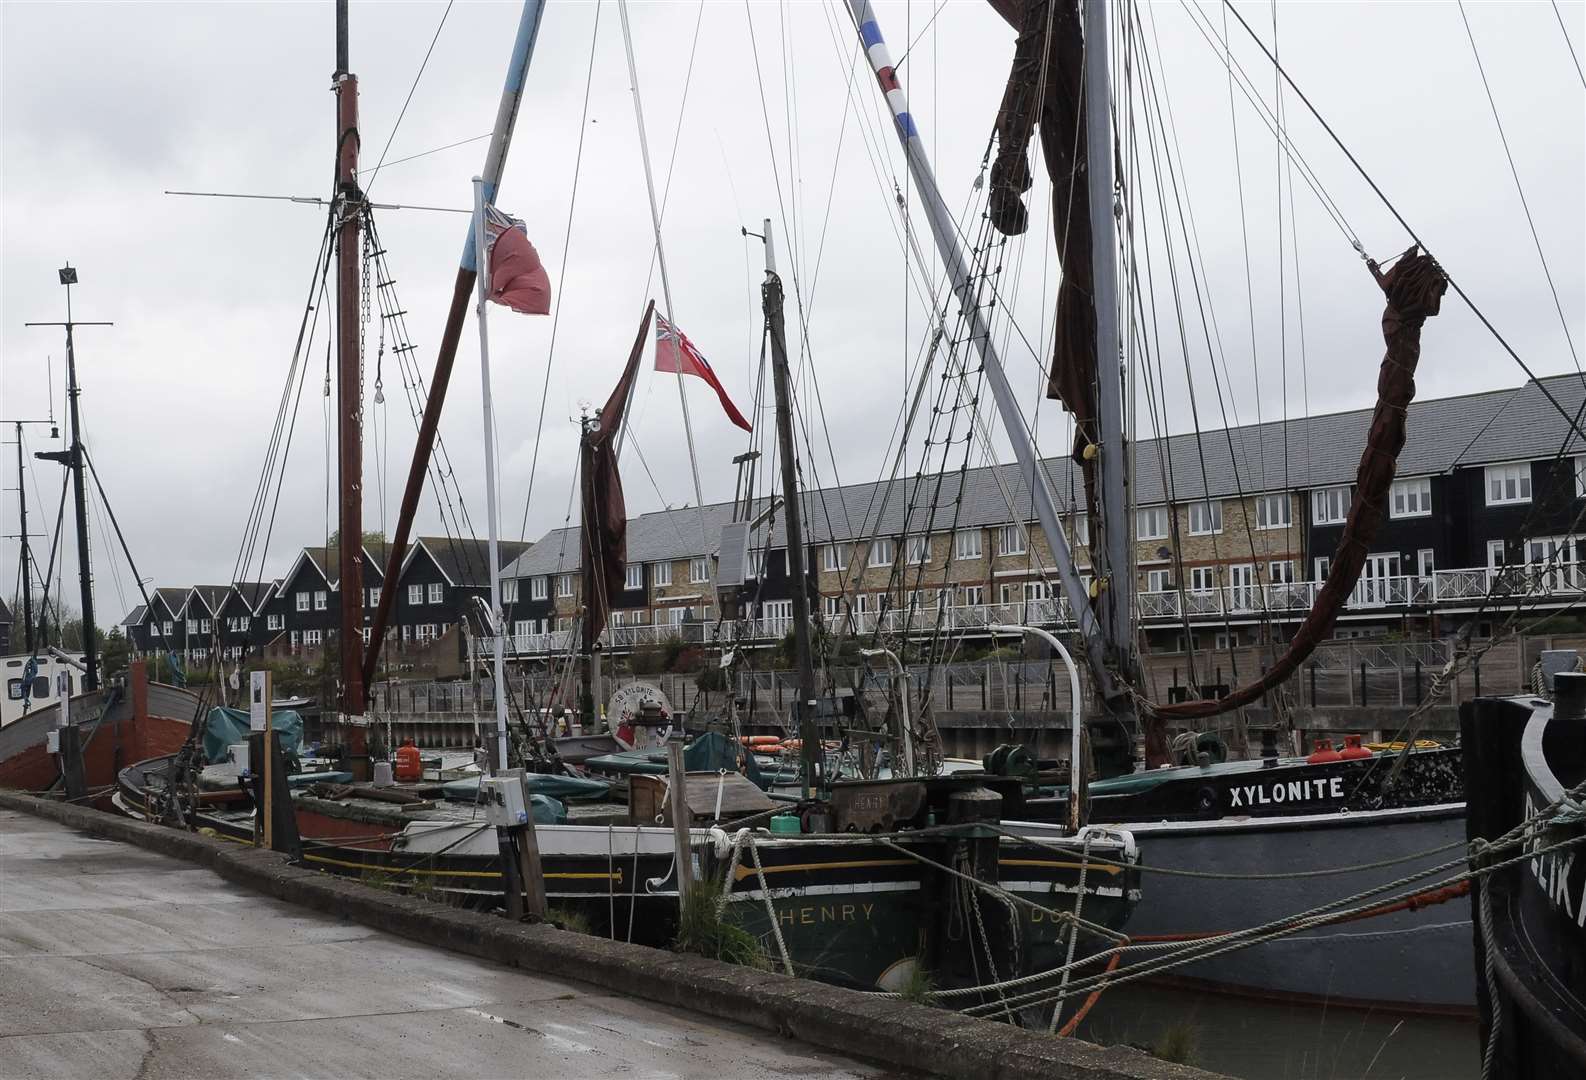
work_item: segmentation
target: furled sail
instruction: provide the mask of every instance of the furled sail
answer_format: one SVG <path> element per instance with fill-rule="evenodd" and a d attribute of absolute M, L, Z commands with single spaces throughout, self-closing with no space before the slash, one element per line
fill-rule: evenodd
<path fill-rule="evenodd" d="M 1097 441 L 1096 324 L 1093 295 L 1092 236 L 1086 181 L 1085 113 L 1083 99 L 1083 35 L 1078 0 L 988 0 L 994 10 L 1017 31 L 1015 55 L 996 123 L 998 150 L 991 169 L 987 208 L 994 226 L 1005 235 L 1023 234 L 1029 221 L 1023 198 L 1033 184 L 1026 151 L 1037 120 L 1047 172 L 1052 181 L 1052 219 L 1061 270 L 1056 306 L 1056 330 L 1047 394 L 1062 402 L 1075 419 L 1074 459 L 1086 464 L 1087 494 L 1091 484 L 1085 448 Z"/>
<path fill-rule="evenodd" d="M 580 447 L 581 531 L 581 562 L 584 610 L 583 629 L 583 651 L 587 656 L 606 625 L 613 595 L 624 588 L 627 518 L 617 459 L 617 441 L 639 360 L 648 341 L 649 329 L 655 305 L 652 300 L 647 306 L 628 361 L 621 378 L 593 424 L 582 434 Z"/>
<path fill-rule="evenodd" d="M 1309 614 L 1284 653 L 1261 678 L 1218 700 L 1198 700 L 1155 706 L 1157 719 L 1190 719 L 1210 716 L 1250 703 L 1291 676 L 1331 632 L 1337 618 L 1355 586 L 1387 510 L 1387 502 L 1406 435 L 1406 411 L 1415 394 L 1414 376 L 1420 355 L 1422 327 L 1426 319 L 1439 313 L 1441 299 L 1450 282 L 1434 259 L 1413 246 L 1384 274 L 1375 262 L 1367 262 L 1387 298 L 1381 325 L 1387 349 L 1379 370 L 1378 399 L 1356 476 L 1356 494 L 1331 563 L 1331 571 Z"/>

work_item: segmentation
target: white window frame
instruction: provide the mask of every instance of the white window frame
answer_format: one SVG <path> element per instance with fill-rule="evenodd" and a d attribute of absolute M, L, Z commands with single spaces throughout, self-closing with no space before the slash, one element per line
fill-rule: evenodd
<path fill-rule="evenodd" d="M 502 604 L 517 604 L 519 597 L 519 583 L 517 579 L 505 579 L 501 584 L 502 596 L 501 600 Z"/>
<path fill-rule="evenodd" d="M 1331 564 L 1332 560 L 1330 556 L 1317 556 L 1313 562 L 1313 581 L 1318 582 L 1324 582 L 1330 572 Z"/>
<path fill-rule="evenodd" d="M 928 563 L 931 549 L 930 538 L 927 534 L 926 536 L 912 536 L 906 537 L 906 559 L 908 565 L 919 565 Z"/>
<path fill-rule="evenodd" d="M 1156 593 L 1172 591 L 1172 573 L 1170 569 L 1163 568 L 1161 569 L 1151 569 L 1146 572 L 1146 591 Z"/>
<path fill-rule="evenodd" d="M 839 595 L 835 596 L 827 596 L 823 598 L 824 616 L 830 620 L 842 616 L 842 607 L 843 597 Z"/>
<path fill-rule="evenodd" d="M 300 642 L 300 632 L 296 630 L 289 631 L 289 643 L 291 647 L 296 648 Z"/>
<path fill-rule="evenodd" d="M 1288 585 L 1294 583 L 1295 566 L 1293 560 L 1275 560 L 1267 563 L 1268 583 L 1275 585 Z"/>
<path fill-rule="evenodd" d="M 1223 533 L 1223 508 L 1220 500 L 1204 500 L 1189 504 L 1187 511 L 1190 535 L 1194 536 L 1215 535 Z M 1210 519 L 1197 522 L 1197 516 Z"/>
<path fill-rule="evenodd" d="M 428 583 L 426 590 L 428 604 L 442 604 L 444 601 L 444 583 Z"/>
<path fill-rule="evenodd" d="M 851 545 L 844 543 L 831 543 L 823 546 L 822 552 L 823 560 L 823 569 L 828 572 L 839 572 L 845 569 L 849 561 Z"/>
<path fill-rule="evenodd" d="M 1390 488 L 1390 517 L 1395 519 L 1404 518 L 1427 517 L 1432 513 L 1430 476 L 1395 480 Z"/>
<path fill-rule="evenodd" d="M 1316 525 L 1333 525 L 1345 523 L 1351 504 L 1350 489 L 1347 485 L 1316 489 L 1312 490 L 1312 523 Z"/>
<path fill-rule="evenodd" d="M 690 582 L 694 584 L 709 582 L 709 556 L 691 557 L 690 564 Z"/>
<path fill-rule="evenodd" d="M 189 618 L 185 620 L 186 634 L 189 636 L 197 636 L 199 633 L 199 620 L 195 618 Z"/>
<path fill-rule="evenodd" d="M 531 599 L 537 601 L 543 601 L 548 598 L 549 588 L 549 579 L 542 575 L 531 578 Z"/>
<path fill-rule="evenodd" d="M 963 606 L 976 607 L 984 606 L 985 600 L 985 591 L 983 585 L 967 585 L 961 587 L 961 601 Z"/>
<path fill-rule="evenodd" d="M 1218 566 L 1199 566 L 1189 568 L 1190 592 L 1204 593 L 1215 592 L 1219 586 L 1218 581 Z"/>
<path fill-rule="evenodd" d="M 266 630 L 278 631 L 285 628 L 285 617 L 281 614 L 267 614 Z"/>
<path fill-rule="evenodd" d="M 1142 541 L 1167 539 L 1169 535 L 1169 525 L 1168 508 L 1164 506 L 1139 508 L 1136 513 L 1137 539 Z"/>
<path fill-rule="evenodd" d="M 379 605 L 382 593 L 382 587 L 375 586 L 367 588 L 367 606 L 373 608 Z"/>
<path fill-rule="evenodd" d="M 211 619 L 201 618 L 199 621 L 199 633 L 206 635 L 212 632 L 213 623 Z"/>
<path fill-rule="evenodd" d="M 672 564 L 669 560 L 652 564 L 652 586 L 670 586 L 672 582 Z"/>
<path fill-rule="evenodd" d="M 422 605 L 424 598 L 424 590 L 422 584 L 411 584 L 407 586 L 407 604 L 414 606 Z"/>
<path fill-rule="evenodd" d="M 1577 498 L 1586 497 L 1586 456 L 1574 456 L 1573 465 L 1575 488 L 1575 494 Z"/>
<path fill-rule="evenodd" d="M 1257 499 L 1257 530 L 1286 530 L 1292 526 L 1292 507 L 1289 497 L 1286 493 L 1261 495 Z"/>
<path fill-rule="evenodd" d="M 1088 513 L 1084 512 L 1077 512 L 1070 517 L 1070 530 L 1076 544 L 1083 546 L 1088 546 L 1090 542 L 1090 535 Z"/>
<path fill-rule="evenodd" d="M 761 580 L 765 577 L 766 553 L 764 549 L 751 549 L 748 554 L 747 579 L 756 581 Z"/>
<path fill-rule="evenodd" d="M 295 610 L 299 612 L 307 612 L 310 610 L 311 598 L 310 592 L 306 591 L 298 591 L 295 595 Z"/>
<path fill-rule="evenodd" d="M 954 538 L 954 558 L 958 560 L 977 560 L 982 557 L 983 549 L 982 532 L 978 529 L 969 529 L 955 531 Z"/>
<path fill-rule="evenodd" d="M 871 541 L 869 549 L 868 565 L 872 567 L 891 567 L 896 557 L 896 548 L 895 541 L 889 537 L 877 537 Z"/>
<path fill-rule="evenodd" d="M 560 574 L 557 580 L 557 594 L 558 598 L 570 598 L 575 595 L 574 584 L 574 576 L 570 574 Z"/>
<path fill-rule="evenodd" d="M 1024 529 L 1018 524 L 1009 524 L 1001 527 L 998 532 L 997 557 L 1013 557 L 1027 554 L 1026 535 Z"/>
<path fill-rule="evenodd" d="M 1431 578 L 1435 572 L 1435 549 L 1419 549 L 1417 553 L 1417 576 L 1423 578 Z"/>
<path fill-rule="evenodd" d="M 1532 501 L 1533 495 L 1532 471 L 1530 462 L 1490 465 L 1484 469 L 1484 482 L 1485 504 L 1491 506 L 1524 504 Z"/>
<path fill-rule="evenodd" d="M 302 639 L 302 643 L 306 646 L 317 646 L 323 644 L 323 630 L 316 628 L 303 630 Z"/>
<path fill-rule="evenodd" d="M 163 620 L 163 636 L 167 638 L 171 637 L 174 632 L 174 624 L 172 620 Z"/>
<path fill-rule="evenodd" d="M 313 605 L 315 611 L 323 611 L 328 610 L 328 592 L 325 590 L 316 590 L 313 595 Z"/>
<path fill-rule="evenodd" d="M 644 585 L 643 563 L 626 563 L 624 570 L 624 591 L 631 591 L 643 589 Z"/>

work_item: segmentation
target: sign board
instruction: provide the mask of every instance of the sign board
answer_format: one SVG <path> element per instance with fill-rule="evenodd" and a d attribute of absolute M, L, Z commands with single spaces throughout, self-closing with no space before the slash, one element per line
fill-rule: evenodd
<path fill-rule="evenodd" d="M 270 705 L 270 684 L 268 671 L 255 671 L 250 673 L 250 688 L 248 709 L 250 730 L 261 732 L 266 731 Z"/>

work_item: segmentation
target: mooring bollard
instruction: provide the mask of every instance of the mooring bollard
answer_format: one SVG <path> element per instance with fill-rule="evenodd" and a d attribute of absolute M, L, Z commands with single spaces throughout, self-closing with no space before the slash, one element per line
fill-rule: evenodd
<path fill-rule="evenodd" d="M 693 886 L 693 871 L 689 832 L 690 818 L 686 800 L 686 774 L 684 766 L 682 742 L 674 739 L 667 742 L 669 793 L 669 814 L 672 819 L 680 910 Z"/>

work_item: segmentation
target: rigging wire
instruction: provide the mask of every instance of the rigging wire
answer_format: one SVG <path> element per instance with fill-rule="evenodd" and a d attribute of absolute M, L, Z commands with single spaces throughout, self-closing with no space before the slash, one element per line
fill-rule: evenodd
<path fill-rule="evenodd" d="M 1583 71 L 1580 58 L 1577 54 L 1558 6 L 1557 0 L 1550 0 L 1552 8 L 1556 18 L 1568 52 L 1582 84 L 1586 89 L 1586 71 Z"/>
<path fill-rule="evenodd" d="M 1532 213 L 1492 91 L 1463 1 L 1459 0 L 1457 4 L 1463 24 L 1507 161 L 1527 222 L 1566 340 L 1577 373 L 1584 374 L 1554 280 L 1540 240 Z"/>
<path fill-rule="evenodd" d="M 1430 249 L 1317 109 L 1229 0 L 1223 0 L 1224 5 L 1266 55 L 1283 79 L 1326 132 L 1384 206 L 1416 244 L 1429 253 Z M 1535 384 L 1549 403 L 1568 423 L 1575 435 L 1586 441 L 1586 432 L 1582 431 L 1579 418 L 1570 414 L 1532 368 L 1519 354 L 1459 283 L 1457 279 L 1443 267 L 1450 287 L 1462 300 L 1499 345 Z"/>
<path fill-rule="evenodd" d="M 400 127 L 429 61 L 442 30 L 453 7 L 454 0 L 448 0 L 418 69 L 376 165 L 370 174 L 370 178 L 364 189 L 364 197 L 366 201 L 396 134 Z M 424 155 L 412 155 L 416 157 Z"/>

